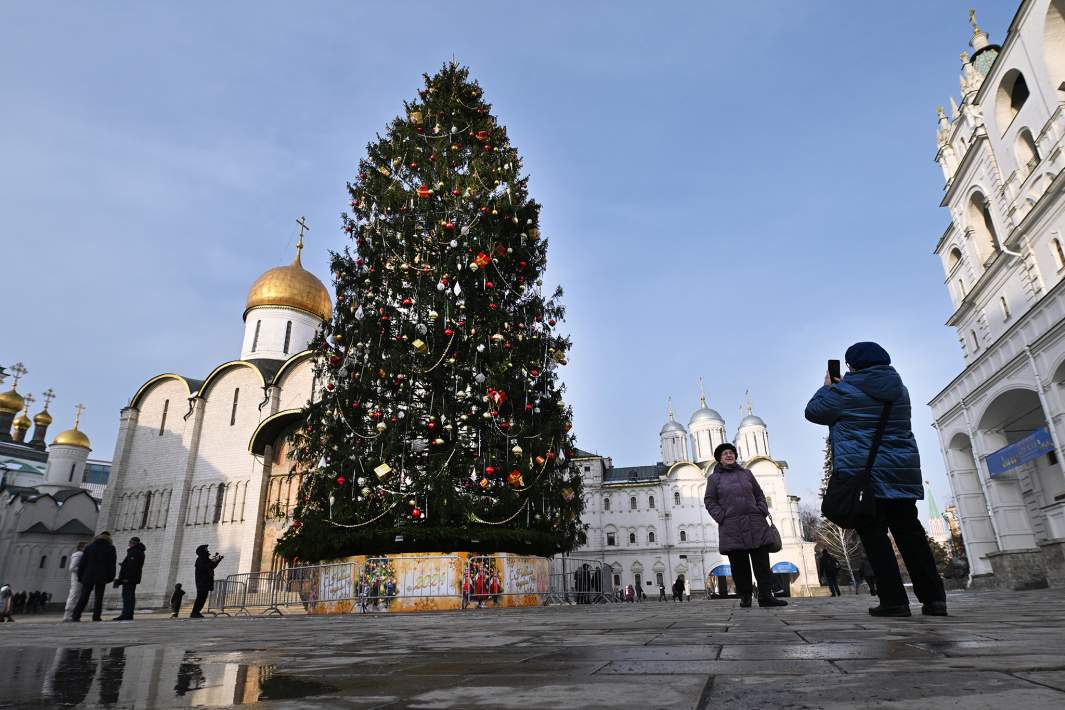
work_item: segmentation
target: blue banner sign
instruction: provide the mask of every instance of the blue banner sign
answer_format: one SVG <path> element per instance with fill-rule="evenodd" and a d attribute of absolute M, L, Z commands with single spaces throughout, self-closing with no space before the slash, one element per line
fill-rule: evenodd
<path fill-rule="evenodd" d="M 990 454 L 986 458 L 990 476 L 993 478 L 1040 457 L 1054 450 L 1054 445 L 1050 433 L 1046 427 L 1041 427 L 1025 437 Z"/>

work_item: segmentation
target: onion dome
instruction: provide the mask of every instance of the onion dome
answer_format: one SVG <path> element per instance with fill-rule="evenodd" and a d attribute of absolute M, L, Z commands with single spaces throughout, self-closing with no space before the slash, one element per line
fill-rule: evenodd
<path fill-rule="evenodd" d="M 10 390 L 0 394 L 0 412 L 4 412 L 14 414 L 22 410 L 25 405 L 23 397 L 13 388 Z"/>
<path fill-rule="evenodd" d="M 302 267 L 300 255 L 303 246 L 302 237 L 298 243 L 296 256 L 292 264 L 271 269 L 259 277 L 252 286 L 247 297 L 245 315 L 253 308 L 267 306 L 286 307 L 305 312 L 323 320 L 330 320 L 332 315 L 332 300 L 328 291 L 320 280 Z"/>
<path fill-rule="evenodd" d="M 705 422 L 725 424 L 724 419 L 717 411 L 709 407 L 706 401 L 702 378 L 700 378 L 700 408 L 695 411 L 692 415 L 689 422 L 689 427 L 698 423 Z"/>
<path fill-rule="evenodd" d="M 758 415 L 748 414 L 740 423 L 740 428 L 751 426 L 757 426 L 766 427 L 765 423 Z"/>
<path fill-rule="evenodd" d="M 91 450 L 91 446 L 89 438 L 82 432 L 78 428 L 80 420 L 80 415 L 84 408 L 80 403 L 76 408 L 76 416 L 73 428 L 62 432 L 58 435 L 52 443 L 52 445 L 62 445 L 79 447 Z"/>
<path fill-rule="evenodd" d="M 26 431 L 32 426 L 32 422 L 28 416 L 24 413 L 15 418 L 12 425 L 16 429 Z"/>
<path fill-rule="evenodd" d="M 64 445 L 81 447 L 87 449 L 91 449 L 90 441 L 86 435 L 76 428 L 73 428 L 62 432 L 58 435 L 52 443 L 52 445 Z"/>
<path fill-rule="evenodd" d="M 672 411 L 671 397 L 669 401 L 668 412 L 669 419 L 660 431 L 660 436 L 668 433 L 677 432 L 686 434 L 686 430 L 684 426 L 674 420 L 673 409 Z"/>
<path fill-rule="evenodd" d="M 33 417 L 34 424 L 41 427 L 49 427 L 53 421 L 53 419 L 46 408 Z"/>

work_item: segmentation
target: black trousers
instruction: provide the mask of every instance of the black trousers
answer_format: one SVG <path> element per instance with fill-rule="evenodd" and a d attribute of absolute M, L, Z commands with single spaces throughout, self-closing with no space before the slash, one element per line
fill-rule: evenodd
<path fill-rule="evenodd" d="M 891 606 L 908 604 L 908 600 L 894 552 L 888 536 L 889 531 L 902 557 L 913 584 L 913 591 L 922 604 L 945 600 L 944 586 L 935 564 L 925 531 L 918 518 L 916 500 L 902 499 L 877 499 L 877 521 L 857 530 L 875 574 L 878 595 L 882 604 Z"/>
<path fill-rule="evenodd" d="M 121 617 L 133 618 L 136 597 L 135 592 L 136 585 L 127 582 L 122 585 L 122 591 L 123 607 Z"/>
<path fill-rule="evenodd" d="M 209 594 L 209 590 L 202 590 L 198 588 L 190 616 L 195 616 L 200 615 L 205 604 Z"/>
<path fill-rule="evenodd" d="M 833 597 L 842 596 L 838 584 L 838 572 L 825 576 L 826 587 L 828 586 Z"/>
<path fill-rule="evenodd" d="M 771 598 L 773 588 L 773 579 L 769 562 L 769 552 L 764 548 L 759 548 L 755 550 L 727 553 L 737 593 L 741 595 L 748 595 L 752 593 L 752 566 L 754 575 L 758 582 L 759 598 Z"/>
<path fill-rule="evenodd" d="M 104 594 L 107 586 L 107 582 L 97 582 L 93 584 L 82 583 L 81 594 L 77 603 L 72 612 L 72 620 L 79 621 L 81 615 L 87 606 L 90 595 L 95 593 L 94 604 L 92 614 L 92 620 L 100 620 L 102 612 Z"/>

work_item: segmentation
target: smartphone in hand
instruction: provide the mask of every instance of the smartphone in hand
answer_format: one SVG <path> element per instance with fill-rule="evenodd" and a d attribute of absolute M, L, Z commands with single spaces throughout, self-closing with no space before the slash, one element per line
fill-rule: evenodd
<path fill-rule="evenodd" d="M 830 378 L 833 382 L 840 380 L 842 378 L 841 369 L 841 362 L 837 359 L 830 359 L 828 362 L 828 371 Z"/>

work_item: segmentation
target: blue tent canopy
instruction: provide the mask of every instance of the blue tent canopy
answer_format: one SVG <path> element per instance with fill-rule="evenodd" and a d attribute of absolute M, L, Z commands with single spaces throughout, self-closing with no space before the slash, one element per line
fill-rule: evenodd
<path fill-rule="evenodd" d="M 792 563 L 788 562 L 780 562 L 773 565 L 771 569 L 772 573 L 786 573 L 797 574 L 799 571 L 798 567 Z"/>
<path fill-rule="evenodd" d="M 726 577 L 731 576 L 731 569 L 730 565 L 724 564 L 723 565 L 719 565 L 712 569 L 709 576 Z"/>

